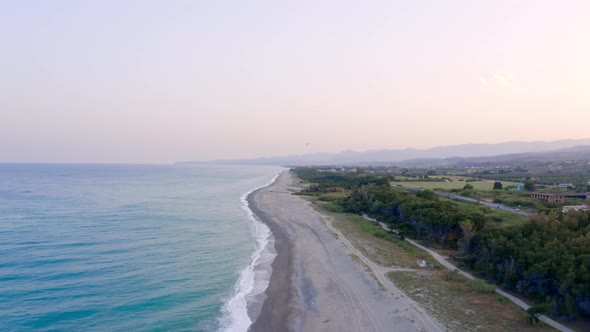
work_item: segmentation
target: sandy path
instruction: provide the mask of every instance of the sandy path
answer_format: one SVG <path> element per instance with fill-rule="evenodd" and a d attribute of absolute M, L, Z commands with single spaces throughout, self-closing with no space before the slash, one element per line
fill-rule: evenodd
<path fill-rule="evenodd" d="M 275 237 L 275 246 L 278 254 L 273 263 L 273 272 L 261 314 L 251 327 L 252 331 L 445 331 L 444 326 L 398 290 L 384 274 L 396 268 L 386 268 L 374 263 L 353 247 L 351 243 L 336 229 L 331 226 L 330 220 L 317 213 L 306 200 L 291 194 L 296 188 L 292 187 L 293 180 L 290 172 L 283 172 L 276 183 L 255 193 L 250 199 L 251 208 L 271 229 Z M 351 256 L 357 256 L 362 263 L 355 262 Z"/>
<path fill-rule="evenodd" d="M 427 252 L 437 261 L 446 268 L 452 271 L 456 271 L 460 274 L 470 280 L 476 279 L 473 275 L 458 268 L 447 260 L 447 258 L 428 248 L 423 246 L 412 240 L 406 237 L 405 240 L 409 243 Z M 494 291 L 508 299 L 518 306 L 527 311 L 531 306 L 526 303 L 521 299 L 502 290 L 497 287 Z M 556 329 L 562 332 L 575 332 L 575 331 L 564 325 L 544 315 L 539 315 L 538 318 L 542 321 Z M 377 223 L 381 226 L 381 228 L 387 231 L 393 231 L 397 233 L 397 230 L 392 230 L 385 224 L 373 218 L 368 217 L 365 213 L 362 217 L 369 221 Z"/>

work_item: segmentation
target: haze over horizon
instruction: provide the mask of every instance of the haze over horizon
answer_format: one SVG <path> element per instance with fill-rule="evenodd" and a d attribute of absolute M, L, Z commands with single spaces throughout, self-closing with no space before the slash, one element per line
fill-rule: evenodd
<path fill-rule="evenodd" d="M 495 143 L 513 141 L 546 141 L 587 138 L 590 119 L 590 1 L 565 1 L 558 6 L 548 1 L 418 1 L 300 1 L 296 3 L 263 1 L 189 2 L 185 1 L 139 2 L 14 1 L 0 3 L 0 50 L 3 55 L 0 72 L 0 162 L 78 162 L 169 163 L 186 160 L 234 159 L 307 153 L 431 147 L 471 143 Z"/>

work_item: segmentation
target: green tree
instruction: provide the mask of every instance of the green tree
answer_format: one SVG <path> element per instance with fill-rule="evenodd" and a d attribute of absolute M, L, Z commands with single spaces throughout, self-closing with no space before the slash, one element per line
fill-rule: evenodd
<path fill-rule="evenodd" d="M 532 181 L 528 180 L 527 180 L 524 185 L 524 189 L 528 191 L 534 191 L 536 187 L 535 188 L 535 184 Z"/>
<path fill-rule="evenodd" d="M 427 190 L 423 190 L 417 193 L 416 196 L 427 200 L 432 200 L 430 201 L 436 200 L 437 197 L 433 191 L 426 189 Z"/>
<path fill-rule="evenodd" d="M 470 244 L 471 246 L 471 241 L 475 235 L 476 234 L 474 224 L 471 220 L 467 219 L 468 220 L 460 221 L 459 225 L 463 233 L 463 238 L 459 240 L 459 250 L 464 253 L 465 253 L 469 252 Z"/>
<path fill-rule="evenodd" d="M 474 189 L 473 185 L 469 184 L 465 184 L 463 188 L 463 190 L 472 190 Z"/>
<path fill-rule="evenodd" d="M 496 190 L 501 190 L 503 189 L 503 185 L 500 181 L 496 181 L 495 183 L 494 181 L 493 189 Z"/>

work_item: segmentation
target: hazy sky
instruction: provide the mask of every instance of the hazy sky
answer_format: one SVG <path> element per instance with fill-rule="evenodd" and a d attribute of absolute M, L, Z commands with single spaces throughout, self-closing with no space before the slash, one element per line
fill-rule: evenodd
<path fill-rule="evenodd" d="M 254 157 L 298 153 L 414 147 L 418 148 L 465 143 L 490 143 L 515 140 L 548 140 L 590 137 L 590 1 L 472 1 L 342 1 L 221 1 L 44 1 L 0 0 L 0 162 L 171 162 L 183 160 Z"/>

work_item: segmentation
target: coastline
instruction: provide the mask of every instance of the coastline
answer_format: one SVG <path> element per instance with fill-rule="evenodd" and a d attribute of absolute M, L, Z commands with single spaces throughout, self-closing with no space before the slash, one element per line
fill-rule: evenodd
<path fill-rule="evenodd" d="M 250 263 L 240 272 L 240 276 L 235 285 L 235 293 L 231 299 L 224 305 L 223 309 L 224 315 L 220 319 L 220 331 L 246 331 L 259 314 L 266 297 L 265 292 L 269 284 L 272 271 L 271 265 L 276 255 L 274 243 L 274 236 L 267 224 L 259 220 L 252 208 L 248 199 L 256 192 L 272 185 L 279 177 L 282 171 L 279 171 L 269 182 L 259 187 L 252 189 L 241 196 L 242 208 L 246 213 L 251 222 L 252 231 L 256 244 L 254 251 L 251 255 Z"/>
<path fill-rule="evenodd" d="M 266 296 L 257 315 L 251 306 L 248 309 L 248 314 L 253 322 L 247 331 L 289 331 L 288 327 L 289 317 L 293 315 L 294 308 L 292 307 L 293 293 L 291 282 L 293 274 L 292 255 L 293 240 L 282 226 L 275 220 L 259 208 L 257 200 L 257 195 L 262 191 L 272 186 L 276 181 L 265 187 L 257 189 L 249 194 L 247 198 L 248 203 L 248 207 L 259 220 L 268 226 L 274 239 L 274 247 L 276 254 L 271 265 L 271 275 L 269 284 L 264 293 Z M 281 172 L 279 177 L 289 170 Z"/>
<path fill-rule="evenodd" d="M 386 331 L 394 329 L 398 331 L 444 331 L 444 326 L 428 314 L 413 301 L 408 298 L 383 276 L 373 270 L 369 272 L 358 260 L 360 254 L 361 261 L 367 258 L 350 246 L 349 242 L 303 199 L 292 194 L 298 187 L 294 186 L 292 174 L 285 170 L 274 183 L 251 193 L 247 198 L 250 208 L 259 220 L 266 224 L 273 234 L 276 253 L 268 286 L 264 292 L 266 297 L 258 316 L 251 315 L 252 323 L 248 331 L 332 331 L 336 330 L 357 331 Z M 381 282 L 387 282 L 385 290 Z"/>

